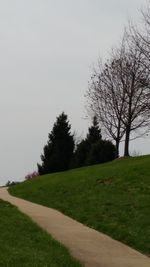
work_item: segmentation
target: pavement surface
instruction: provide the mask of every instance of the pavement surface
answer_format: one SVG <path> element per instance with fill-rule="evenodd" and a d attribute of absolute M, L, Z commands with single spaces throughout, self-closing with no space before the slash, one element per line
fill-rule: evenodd
<path fill-rule="evenodd" d="M 114 240 L 108 236 L 90 228 L 64 215 L 60 212 L 50 208 L 27 201 L 22 199 L 11 196 L 8 192 L 6 188 L 0 188 L 0 198 L 18 207 L 20 211 L 27 215 L 42 228 L 48 232 L 52 237 L 61 243 L 68 248 L 72 256 L 76 258 L 81 262 L 87 267 L 150 267 L 150 258 L 127 246 L 118 241 Z"/>

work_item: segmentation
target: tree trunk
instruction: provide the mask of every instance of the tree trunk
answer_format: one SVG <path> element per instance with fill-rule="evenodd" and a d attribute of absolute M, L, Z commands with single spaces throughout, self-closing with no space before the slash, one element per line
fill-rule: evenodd
<path fill-rule="evenodd" d="M 119 156 L 119 142 L 120 144 L 119 140 L 116 140 L 116 147 L 115 158 L 118 158 Z"/>
<path fill-rule="evenodd" d="M 125 138 L 125 143 L 124 152 L 124 156 L 129 156 L 129 148 L 130 134 L 130 126 L 127 126 Z"/>

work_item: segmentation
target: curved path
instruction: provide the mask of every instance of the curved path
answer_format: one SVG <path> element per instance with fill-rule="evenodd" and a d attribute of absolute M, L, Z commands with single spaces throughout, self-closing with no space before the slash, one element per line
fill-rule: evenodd
<path fill-rule="evenodd" d="M 53 209 L 49 208 L 18 198 L 11 196 L 8 192 L 6 188 L 0 188 L 0 198 L 18 207 L 20 211 L 26 214 L 31 217 L 33 221 L 34 221 L 61 243 L 66 246 L 74 257 L 78 259 L 85 264 L 86 267 L 150 267 L 150 259 L 142 254 L 131 248 L 119 242 L 112 239 L 106 235 L 87 227 L 76 221 Z"/>

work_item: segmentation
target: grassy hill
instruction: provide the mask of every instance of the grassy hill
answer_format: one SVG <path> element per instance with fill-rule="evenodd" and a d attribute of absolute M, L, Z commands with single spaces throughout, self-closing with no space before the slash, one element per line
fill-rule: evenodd
<path fill-rule="evenodd" d="M 52 239 L 50 235 L 45 232 L 39 227 L 34 223 L 26 216 L 20 212 L 19 212 L 17 208 L 6 202 L 0 200 L 0 266 L 3 267 L 66 267 L 82 267 L 77 261 L 72 258 L 67 250 L 57 242 Z"/>
<path fill-rule="evenodd" d="M 57 209 L 77 220 L 93 228 L 103 232 L 129 245 L 138 250 L 148 254 L 150 253 L 150 156 L 142 156 L 142 157 L 118 159 L 110 163 L 86 167 L 65 172 L 46 175 L 36 178 L 31 181 L 27 181 L 9 189 L 10 193 L 16 196 Z"/>

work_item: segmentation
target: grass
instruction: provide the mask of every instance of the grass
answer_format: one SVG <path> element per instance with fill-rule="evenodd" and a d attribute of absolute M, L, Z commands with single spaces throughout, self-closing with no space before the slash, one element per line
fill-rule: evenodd
<path fill-rule="evenodd" d="M 150 155 L 141 157 L 115 160 L 114 162 L 105 164 L 86 167 L 65 172 L 47 175 L 36 178 L 31 181 L 27 181 L 9 189 L 10 193 L 16 196 L 57 209 L 77 220 L 93 228 L 103 232 L 146 254 L 150 254 L 150 166 Z"/>
<path fill-rule="evenodd" d="M 67 267 L 82 267 L 79 263 L 70 256 L 68 251 L 58 243 L 51 238 L 47 233 L 42 230 L 35 224 L 26 216 L 19 212 L 16 207 L 13 206 L 6 202 L 0 200 L 0 266 L 3 267 Z"/>

